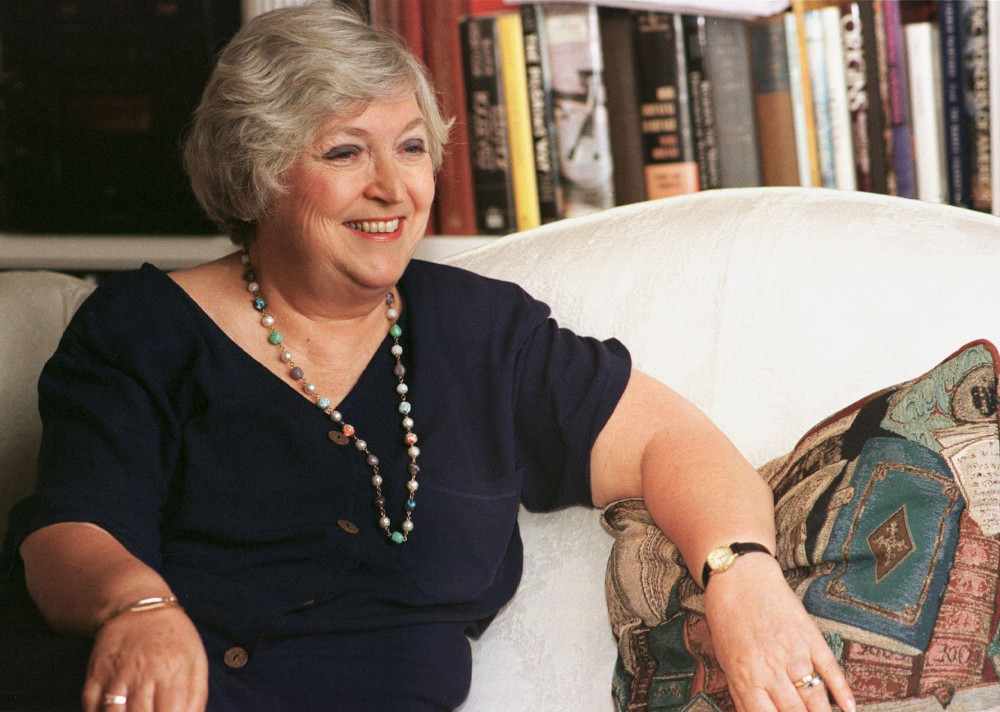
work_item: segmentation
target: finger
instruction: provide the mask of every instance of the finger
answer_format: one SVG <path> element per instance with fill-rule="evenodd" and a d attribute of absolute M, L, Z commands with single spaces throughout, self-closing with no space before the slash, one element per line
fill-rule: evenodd
<path fill-rule="evenodd" d="M 827 694 L 827 690 L 822 677 L 818 672 L 814 671 L 794 680 L 793 683 L 806 707 L 811 712 L 830 712 L 831 708 Z"/>
<path fill-rule="evenodd" d="M 842 670 L 834 657 L 830 654 L 817 661 L 817 670 L 821 676 L 829 693 L 839 707 L 847 712 L 853 712 L 856 708 L 856 702 L 850 687 Z"/>

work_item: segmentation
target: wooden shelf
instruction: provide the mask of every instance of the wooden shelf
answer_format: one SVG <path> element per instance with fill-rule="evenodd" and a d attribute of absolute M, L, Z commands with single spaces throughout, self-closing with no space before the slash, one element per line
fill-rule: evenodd
<path fill-rule="evenodd" d="M 181 269 L 224 256 L 236 249 L 226 236 L 138 236 L 104 235 L 35 235 L 0 233 L 0 269 L 46 269 L 75 272 L 119 271 L 138 267 L 144 262 L 150 262 L 165 270 Z M 477 236 L 434 236 L 423 239 L 415 255 L 420 258 L 434 261 L 487 243 L 498 238 Z"/>

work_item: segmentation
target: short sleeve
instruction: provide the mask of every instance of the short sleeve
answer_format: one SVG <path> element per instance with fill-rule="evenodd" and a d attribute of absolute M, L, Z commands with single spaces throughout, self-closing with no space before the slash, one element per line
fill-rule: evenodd
<path fill-rule="evenodd" d="M 546 510 L 577 504 L 590 506 L 592 502 L 590 486 L 590 456 L 594 443 L 613 412 L 628 382 L 631 370 L 631 360 L 627 349 L 616 339 L 601 340 L 580 335 L 560 326 L 548 314 L 548 308 L 537 302 L 536 313 L 546 315 L 533 327 L 520 352 L 515 384 L 516 440 L 523 471 L 522 503 L 531 510 Z"/>

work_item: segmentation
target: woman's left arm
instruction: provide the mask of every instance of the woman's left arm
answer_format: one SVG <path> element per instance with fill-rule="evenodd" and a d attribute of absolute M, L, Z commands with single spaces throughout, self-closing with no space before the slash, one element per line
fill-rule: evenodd
<path fill-rule="evenodd" d="M 647 375 L 633 370 L 625 392 L 594 445 L 591 460 L 591 486 L 594 504 L 599 507 L 623 498 L 642 497 L 654 521 L 679 549 L 695 581 L 702 582 L 702 567 L 710 550 L 735 542 L 753 542 L 775 551 L 773 495 L 767 485 L 731 442 L 699 409 L 674 391 Z M 829 712 L 830 706 L 824 686 L 796 687 L 794 682 L 817 672 L 842 710 L 854 710 L 853 696 L 830 648 L 787 584 L 775 558 L 762 553 L 750 553 L 739 557 L 730 569 L 712 576 L 705 594 L 705 608 L 715 650 L 729 682 L 730 690 L 740 712 Z"/>

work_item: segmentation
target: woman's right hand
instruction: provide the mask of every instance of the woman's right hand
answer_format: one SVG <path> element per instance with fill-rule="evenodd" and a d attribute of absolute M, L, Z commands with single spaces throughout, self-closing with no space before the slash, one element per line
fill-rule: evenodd
<path fill-rule="evenodd" d="M 196 628 L 181 608 L 167 607 L 156 610 L 126 613 L 108 620 L 97 632 L 82 699 L 84 712 L 204 712 L 208 693 L 208 664 L 203 644 Z"/>

